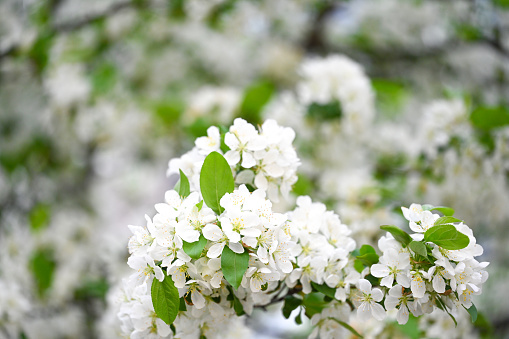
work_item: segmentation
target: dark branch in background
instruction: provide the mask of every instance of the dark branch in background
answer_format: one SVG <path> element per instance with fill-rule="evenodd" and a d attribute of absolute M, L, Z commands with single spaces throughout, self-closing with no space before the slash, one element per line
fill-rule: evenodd
<path fill-rule="evenodd" d="M 64 22 L 59 23 L 52 25 L 52 30 L 56 32 L 71 32 L 79 29 L 90 24 L 98 21 L 123 10 L 134 6 L 133 1 L 124 1 L 115 3 L 109 7 L 105 11 L 98 13 L 94 13 L 86 15 L 76 20 Z"/>
<path fill-rule="evenodd" d="M 112 4 L 102 12 L 89 14 L 75 20 L 64 21 L 59 23 L 50 23 L 48 27 L 42 27 L 53 33 L 63 33 L 72 32 L 82 28 L 88 25 L 115 14 L 125 9 L 136 6 L 136 3 L 132 1 L 123 1 Z M 0 60 L 11 55 L 16 54 L 19 50 L 19 45 L 14 44 L 3 51 L 0 51 Z M 53 17 L 62 3 L 62 0 L 55 0 L 50 5 L 50 12 Z"/>
<path fill-rule="evenodd" d="M 323 54 L 327 52 L 326 44 L 323 40 L 323 31 L 325 20 L 330 13 L 336 8 L 336 5 L 331 2 L 327 2 L 326 4 L 322 4 L 320 8 L 318 9 L 312 25 L 310 31 L 304 39 L 303 44 L 303 49 L 308 52 L 315 52 L 313 53 Z"/>

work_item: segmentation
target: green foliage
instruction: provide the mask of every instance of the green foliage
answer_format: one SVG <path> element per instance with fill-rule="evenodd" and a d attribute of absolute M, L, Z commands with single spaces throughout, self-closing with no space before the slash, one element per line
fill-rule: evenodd
<path fill-rule="evenodd" d="M 449 216 L 444 216 L 446 217 L 441 217 L 436 220 L 434 224 L 434 226 L 445 225 L 455 223 L 462 222 L 462 220 Z"/>
<path fill-rule="evenodd" d="M 179 296 L 178 290 L 175 286 L 171 276 L 165 275 L 164 279 L 161 283 L 158 279 L 153 279 L 151 290 L 151 296 L 153 305 L 156 315 L 169 325 L 173 323 L 176 318 L 180 308 L 181 302 Z"/>
<path fill-rule="evenodd" d="M 179 120 L 181 115 L 184 110 L 185 104 L 179 99 L 176 98 L 171 100 L 169 99 L 155 103 L 151 104 L 151 109 L 155 117 L 166 127 L 170 128 L 176 125 Z"/>
<path fill-rule="evenodd" d="M 29 214 L 30 227 L 34 231 L 42 230 L 48 226 L 50 220 L 51 210 L 50 206 L 47 204 L 36 204 L 32 209 Z"/>
<path fill-rule="evenodd" d="M 210 26 L 214 28 L 218 28 L 220 26 L 221 20 L 222 18 L 234 9 L 235 4 L 238 0 L 226 0 L 214 6 L 208 14 L 207 21 Z"/>
<path fill-rule="evenodd" d="M 185 311 L 183 312 L 187 311 L 187 306 L 186 301 L 184 297 L 182 297 L 181 299 L 180 297 L 179 310 L 180 311 Z"/>
<path fill-rule="evenodd" d="M 402 333 L 406 335 L 408 338 L 413 339 L 418 339 L 422 338 L 422 335 L 418 325 L 418 319 L 410 313 L 409 318 L 407 323 L 403 325 L 400 325 L 396 323 L 396 325 Z"/>
<path fill-rule="evenodd" d="M 200 258 L 205 247 L 207 243 L 207 239 L 202 235 L 200 235 L 200 237 L 198 241 L 191 243 L 190 243 L 183 241 L 183 248 L 186 254 L 188 254 L 191 258 L 196 260 Z"/>
<path fill-rule="evenodd" d="M 408 94 L 405 84 L 399 81 L 390 80 L 386 79 L 372 79 L 372 86 L 376 93 L 376 102 L 377 106 L 382 112 L 390 117 L 393 117 L 397 115 L 403 105 Z"/>
<path fill-rule="evenodd" d="M 460 232 L 452 225 L 437 225 L 439 226 L 434 226 L 427 230 L 424 235 L 424 241 L 432 242 L 441 247 L 448 250 L 458 250 L 466 247 L 469 243 L 469 238 L 464 234 Z"/>
<path fill-rule="evenodd" d="M 472 305 L 469 309 L 465 308 L 470 315 L 472 323 L 475 323 L 478 317 L 478 312 L 476 307 L 473 303 Z"/>
<path fill-rule="evenodd" d="M 273 84 L 269 82 L 265 81 L 259 81 L 246 89 L 244 95 L 240 108 L 240 116 L 249 122 L 255 125 L 262 122 L 261 112 L 263 107 L 268 103 L 273 94 L 275 89 Z"/>
<path fill-rule="evenodd" d="M 306 176 L 299 172 L 297 181 L 293 186 L 292 192 L 296 195 L 298 196 L 305 195 L 310 195 L 313 186 L 313 182 Z"/>
<path fill-rule="evenodd" d="M 379 257 L 375 250 L 372 246 L 365 244 L 366 245 L 362 245 L 359 251 L 359 255 L 355 257 L 358 260 L 365 266 L 369 267 L 374 264 L 378 263 L 379 259 Z"/>
<path fill-rule="evenodd" d="M 295 297 L 291 295 L 285 297 L 284 304 L 282 310 L 282 314 L 287 320 L 290 316 L 293 310 L 302 305 L 303 300 Z"/>
<path fill-rule="evenodd" d="M 44 297 L 46 292 L 51 286 L 53 281 L 56 264 L 53 253 L 46 249 L 40 249 L 35 252 L 32 256 L 30 263 L 30 268 L 34 278 L 37 287 L 37 291 L 40 298 Z"/>
<path fill-rule="evenodd" d="M 417 241 L 411 241 L 408 246 L 413 252 L 420 255 L 424 257 L 427 257 L 427 252 L 426 245 L 421 242 Z"/>
<path fill-rule="evenodd" d="M 179 20 L 184 19 L 186 18 L 185 5 L 185 0 L 173 0 L 168 2 L 168 14 L 170 18 Z"/>
<path fill-rule="evenodd" d="M 174 188 L 174 190 L 178 192 L 180 196 L 184 198 L 190 195 L 190 186 L 189 181 L 186 175 L 179 169 L 180 174 L 180 178 L 179 180 L 176 184 Z"/>
<path fill-rule="evenodd" d="M 48 64 L 50 50 L 53 44 L 54 36 L 52 32 L 43 29 L 37 37 L 28 54 L 28 55 L 35 65 L 37 70 L 41 73 L 43 72 Z"/>
<path fill-rule="evenodd" d="M 443 206 L 435 206 L 427 204 L 421 206 L 424 208 L 422 209 L 431 211 L 435 210 L 441 213 L 445 216 L 451 216 L 453 215 L 455 211 L 452 208 Z"/>
<path fill-rule="evenodd" d="M 105 301 L 107 293 L 110 287 L 108 281 L 104 278 L 99 278 L 101 279 L 91 280 L 87 281 L 80 286 L 75 292 L 75 298 L 78 299 L 84 300 L 92 298 L 98 298 Z"/>
<path fill-rule="evenodd" d="M 202 195 L 206 205 L 219 215 L 222 213 L 223 209 L 220 205 L 220 200 L 225 193 L 232 193 L 234 189 L 234 181 L 232 172 L 230 166 L 222 155 L 216 152 L 212 152 L 205 158 L 200 175 L 200 186 Z"/>
<path fill-rule="evenodd" d="M 117 81 L 117 72 L 115 66 L 109 63 L 102 63 L 92 71 L 91 76 L 92 87 L 92 91 L 94 95 L 103 95 L 112 90 L 115 85 Z"/>
<path fill-rule="evenodd" d="M 482 37 L 482 33 L 479 28 L 474 26 L 470 24 L 461 24 L 456 27 L 456 32 L 459 38 L 466 41 L 474 41 L 478 40 Z"/>
<path fill-rule="evenodd" d="M 243 276 L 248 267 L 249 261 L 249 253 L 246 251 L 240 254 L 234 252 L 227 246 L 225 246 L 222 253 L 221 258 L 221 267 L 225 278 L 232 286 L 236 291 L 240 285 L 242 281 Z"/>
<path fill-rule="evenodd" d="M 245 312 L 242 304 L 238 298 L 237 297 L 237 296 L 232 293 L 233 295 L 233 308 L 237 316 L 241 316 L 245 314 Z"/>
<path fill-rule="evenodd" d="M 316 291 L 321 293 L 333 299 L 335 298 L 335 294 L 336 290 L 335 289 L 328 286 L 325 283 L 321 285 L 313 282 L 311 282 L 311 283 L 313 287 Z"/>
<path fill-rule="evenodd" d="M 338 119 L 342 117 L 342 111 L 340 103 L 336 101 L 332 101 L 334 102 L 324 104 L 314 103 L 308 106 L 307 116 L 314 119 L 321 121 L 325 121 L 329 120 Z"/>
<path fill-rule="evenodd" d="M 497 107 L 478 107 L 472 112 L 470 116 L 470 120 L 473 126 L 486 131 L 505 126 L 509 125 L 509 108 L 505 106 L 499 106 Z"/>
<path fill-rule="evenodd" d="M 325 308 L 328 303 L 324 300 L 324 295 L 321 293 L 310 293 L 305 295 L 303 301 L 302 305 L 304 306 L 306 316 L 310 319 L 314 314 L 319 313 Z"/>
<path fill-rule="evenodd" d="M 497 6 L 507 9 L 509 8 L 509 0 L 494 0 L 493 3 Z"/>
<path fill-rule="evenodd" d="M 405 248 L 412 240 L 412 239 L 409 234 L 399 228 L 395 226 L 389 225 L 380 226 L 381 229 L 388 232 L 392 234 L 397 241 L 400 242 Z"/>
<path fill-rule="evenodd" d="M 480 337 L 484 339 L 490 339 L 494 338 L 494 327 L 492 323 L 486 318 L 483 313 L 478 313 L 477 319 L 474 324 L 475 328 L 479 330 L 480 334 Z"/>

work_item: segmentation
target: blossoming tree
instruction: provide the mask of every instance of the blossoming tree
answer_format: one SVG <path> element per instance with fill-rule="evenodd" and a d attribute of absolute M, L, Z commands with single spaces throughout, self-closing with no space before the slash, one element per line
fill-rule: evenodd
<path fill-rule="evenodd" d="M 489 263 L 475 260 L 484 251 L 476 241 L 471 229 L 461 220 L 453 216 L 454 210 L 450 208 L 416 204 L 401 208 L 412 234 L 392 225 L 379 226 L 387 233 L 378 240 L 378 251 L 370 245 L 358 246 L 348 226 L 342 223 L 340 217 L 320 202 L 313 202 L 309 196 L 298 196 L 295 209 L 284 213 L 275 212 L 272 203 L 287 199 L 292 186 L 297 181 L 296 170 L 300 163 L 292 144 L 295 134 L 291 128 L 279 126 L 274 120 L 268 120 L 258 129 L 239 117 L 228 130 L 210 126 L 207 136 L 198 138 L 193 149 L 181 157 L 170 161 L 168 173 L 179 173 L 180 179 L 174 188 L 166 192 L 164 202 L 154 205 L 158 213 L 152 218 L 146 215 L 147 227 L 129 226 L 134 235 L 130 238 L 128 264 L 135 272 L 123 282 L 124 301 L 118 314 L 125 334 L 133 338 L 210 338 L 229 337 L 228 331 L 243 326 L 242 316 L 272 304 L 281 304 L 284 317 L 297 310 L 296 322 L 301 324 L 303 315 L 309 318 L 314 328 L 309 338 L 341 338 L 349 332 L 362 337 L 363 325 L 351 326 L 351 319 L 383 321 L 389 311 L 394 310 L 398 324 L 405 324 L 410 317 L 439 312 L 454 319 L 459 312 L 468 312 L 474 321 L 477 316 L 476 306 L 472 303 L 472 296 L 480 293 L 488 275 L 484 269 Z"/>

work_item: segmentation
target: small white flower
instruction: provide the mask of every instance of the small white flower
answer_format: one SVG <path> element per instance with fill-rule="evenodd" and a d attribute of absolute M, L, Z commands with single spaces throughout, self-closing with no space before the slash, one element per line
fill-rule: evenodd
<path fill-rule="evenodd" d="M 269 268 L 265 266 L 259 267 L 249 267 L 245 274 L 245 281 L 249 280 L 249 286 L 252 292 L 260 292 L 263 285 L 268 282 L 275 281 L 279 280 L 280 275 L 277 271 L 273 271 Z M 243 284 L 244 287 L 247 287 L 247 284 Z"/>
<path fill-rule="evenodd" d="M 393 249 L 388 249 L 380 259 L 380 264 L 375 264 L 371 266 L 371 274 L 376 277 L 382 278 L 380 285 L 390 288 L 393 286 L 394 279 L 396 279 L 397 283 L 405 287 L 410 287 L 410 280 L 408 277 L 408 269 L 410 266 L 410 261 L 409 254 L 404 252 L 398 252 Z"/>
<path fill-rule="evenodd" d="M 413 314 L 415 309 L 415 304 L 412 300 L 411 294 L 403 294 L 403 287 L 400 285 L 396 285 L 391 288 L 386 296 L 385 302 L 385 306 L 388 311 L 397 308 L 399 305 L 399 309 L 397 315 L 397 320 L 399 324 L 406 324 L 408 320 L 410 310 Z"/>
<path fill-rule="evenodd" d="M 220 131 L 216 126 L 212 126 L 207 129 L 207 136 L 196 138 L 195 144 L 201 154 L 207 155 L 212 152 L 220 149 L 221 142 L 220 137 Z"/>
<path fill-rule="evenodd" d="M 213 224 L 207 224 L 203 229 L 203 236 L 208 240 L 215 242 L 207 251 L 207 257 L 212 258 L 216 258 L 220 256 L 226 244 L 228 243 L 228 247 L 235 253 L 243 253 L 244 249 L 242 245 L 238 242 L 231 242 L 222 230 L 217 225 Z"/>
<path fill-rule="evenodd" d="M 357 307 L 357 314 L 360 320 L 369 320 L 371 316 L 380 321 L 384 319 L 386 315 L 384 308 L 376 302 L 380 302 L 383 298 L 383 294 L 381 290 L 377 288 L 372 289 L 372 285 L 368 280 L 364 279 L 360 279 L 358 283 L 358 289 L 356 297 L 354 298 L 354 302 Z"/>

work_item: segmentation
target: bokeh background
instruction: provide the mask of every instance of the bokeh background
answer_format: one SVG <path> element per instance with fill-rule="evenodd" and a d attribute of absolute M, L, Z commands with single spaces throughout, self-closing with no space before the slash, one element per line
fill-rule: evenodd
<path fill-rule="evenodd" d="M 399 207 L 415 202 L 449 206 L 472 228 L 484 250 L 482 261 L 490 261 L 490 277 L 481 296 L 474 300 L 481 314 L 473 326 L 466 320 L 456 330 L 449 319 L 412 320 L 407 327 L 398 326 L 392 321 L 367 331 L 373 337 L 509 338 L 509 0 L 379 0 L 375 1 L 251 0 L 0 0 L 0 338 L 115 338 L 121 336 L 115 306 L 115 288 L 128 271 L 127 256 L 128 224 L 141 225 L 176 179 L 165 175 L 169 160 L 190 150 L 196 137 L 204 135 L 210 125 L 229 126 L 236 116 L 257 124 L 269 117 L 296 130 L 296 145 L 302 164 L 294 191 L 324 202 L 352 228 L 358 244 L 376 244 L 381 224 L 396 224 L 404 227 Z M 269 321 L 266 313 L 252 316 L 253 338 L 293 338 L 307 333 L 306 325 L 301 331 L 287 322 Z M 291 199 L 279 208 L 293 204 Z"/>

